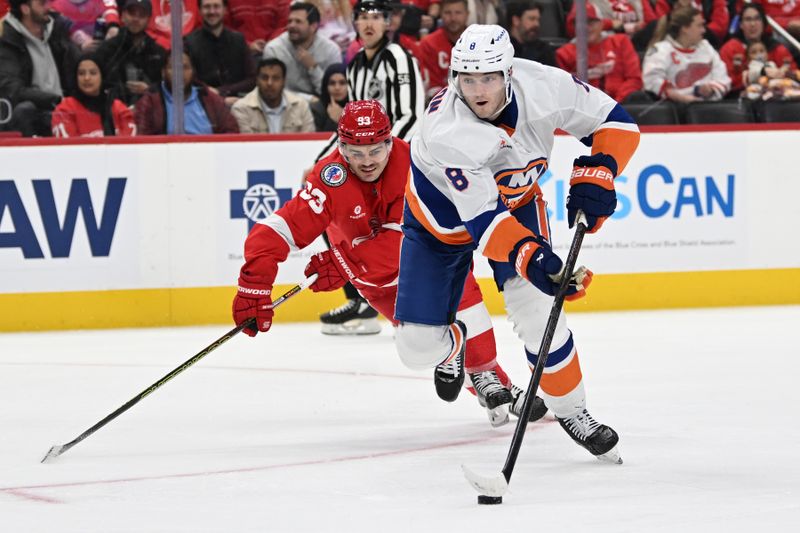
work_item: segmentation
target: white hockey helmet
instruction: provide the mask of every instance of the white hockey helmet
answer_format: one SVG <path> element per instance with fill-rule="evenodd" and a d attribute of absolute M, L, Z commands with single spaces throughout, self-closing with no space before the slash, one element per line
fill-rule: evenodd
<path fill-rule="evenodd" d="M 456 81 L 458 73 L 477 73 L 502 72 L 504 77 L 506 92 L 506 106 L 511 100 L 511 70 L 514 51 L 508 31 L 498 25 L 488 25 L 472 24 L 466 29 L 451 50 L 450 77 L 454 90 L 461 96 L 461 92 Z"/>

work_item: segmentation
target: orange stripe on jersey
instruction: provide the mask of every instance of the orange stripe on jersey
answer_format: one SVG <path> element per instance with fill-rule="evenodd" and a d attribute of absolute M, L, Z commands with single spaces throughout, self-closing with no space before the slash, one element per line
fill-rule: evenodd
<path fill-rule="evenodd" d="M 546 240 L 551 243 L 550 238 L 548 221 L 546 207 L 546 203 L 542 197 L 541 192 L 537 183 L 535 187 L 539 190 L 535 200 L 536 204 L 536 209 L 538 218 L 540 235 Z"/>
<path fill-rule="evenodd" d="M 612 156 L 617 163 L 617 176 L 619 176 L 628 163 L 639 143 L 640 135 L 638 131 L 630 131 L 613 128 L 605 128 L 596 132 L 593 137 L 592 150 L 592 154 L 603 153 Z"/>
<path fill-rule="evenodd" d="M 453 341 L 453 349 L 446 359 L 440 364 L 448 363 L 456 357 L 459 353 L 461 349 L 463 343 L 465 342 L 462 333 L 461 329 L 455 324 L 450 324 L 450 330 Z"/>
<path fill-rule="evenodd" d="M 517 219 L 512 216 L 508 216 L 499 222 L 494 228 L 491 235 L 489 236 L 483 251 L 483 255 L 498 262 L 508 262 L 510 254 L 517 243 L 524 238 L 533 236 L 532 232 L 520 223 Z"/>
<path fill-rule="evenodd" d="M 504 131 L 510 136 L 512 136 L 515 132 L 515 128 L 514 128 L 502 123 L 496 126 L 500 128 Z"/>
<path fill-rule="evenodd" d="M 411 189 L 410 184 L 411 176 L 406 186 L 405 198 L 414 216 L 426 229 L 432 235 L 445 244 L 456 245 L 468 244 L 473 241 L 469 233 L 465 230 L 449 234 L 445 234 L 437 231 L 432 223 L 427 218 L 416 197 Z"/>
<path fill-rule="evenodd" d="M 540 386 L 543 392 L 551 396 L 563 396 L 573 391 L 580 383 L 582 379 L 582 374 L 577 353 L 575 353 L 572 360 L 568 365 L 553 373 L 548 373 L 545 371 L 542 375 Z"/>

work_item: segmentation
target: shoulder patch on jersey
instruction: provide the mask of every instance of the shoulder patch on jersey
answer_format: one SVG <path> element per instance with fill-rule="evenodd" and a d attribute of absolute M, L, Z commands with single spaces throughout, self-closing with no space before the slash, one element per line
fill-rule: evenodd
<path fill-rule="evenodd" d="M 323 167 L 320 173 L 320 177 L 323 183 L 332 187 L 337 187 L 342 185 L 347 179 L 347 172 L 344 166 L 339 163 L 329 163 Z"/>

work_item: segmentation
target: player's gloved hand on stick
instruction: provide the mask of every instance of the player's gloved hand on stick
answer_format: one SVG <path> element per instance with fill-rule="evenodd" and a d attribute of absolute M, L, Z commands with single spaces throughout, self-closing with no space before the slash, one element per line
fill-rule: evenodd
<path fill-rule="evenodd" d="M 540 290 L 546 294 L 554 296 L 559 287 L 563 265 L 562 261 L 552 250 L 549 243 L 540 236 L 532 236 L 523 239 L 518 243 L 510 255 L 510 259 L 514 264 L 518 274 L 529 281 Z M 565 297 L 568 300 L 575 300 L 583 297 L 592 279 L 592 272 L 580 266 L 571 277 Z"/>
<path fill-rule="evenodd" d="M 256 335 L 258 331 L 267 332 L 271 327 L 273 315 L 271 293 L 278 266 L 266 266 L 267 274 L 255 274 L 257 263 L 248 262 L 242 269 L 239 276 L 237 293 L 233 301 L 232 309 L 234 321 L 238 326 L 251 318 L 255 319 L 255 325 L 244 328 L 244 332 L 251 337 Z"/>
<path fill-rule="evenodd" d="M 304 271 L 306 278 L 317 272 L 318 278 L 310 287 L 313 292 L 324 292 L 331 291 L 341 288 L 348 282 L 354 279 L 361 273 L 367 272 L 365 268 L 348 254 L 343 247 L 332 246 L 330 250 L 313 255 Z"/>
<path fill-rule="evenodd" d="M 614 185 L 617 169 L 617 164 L 613 157 L 601 153 L 588 156 L 581 156 L 574 160 L 569 193 L 567 201 L 568 221 L 570 229 L 574 226 L 578 210 L 584 212 L 587 222 L 587 233 L 593 233 L 597 231 L 608 217 L 612 215 L 616 207 L 617 201 Z"/>

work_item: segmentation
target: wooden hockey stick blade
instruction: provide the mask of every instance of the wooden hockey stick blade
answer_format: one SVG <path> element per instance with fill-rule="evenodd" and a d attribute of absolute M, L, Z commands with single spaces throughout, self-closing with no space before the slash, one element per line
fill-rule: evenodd
<path fill-rule="evenodd" d="M 492 477 L 483 476 L 476 473 L 464 464 L 461 467 L 466 479 L 473 488 L 480 494 L 488 496 L 497 497 L 503 496 L 507 491 L 509 486 L 508 482 L 503 474 Z"/>

